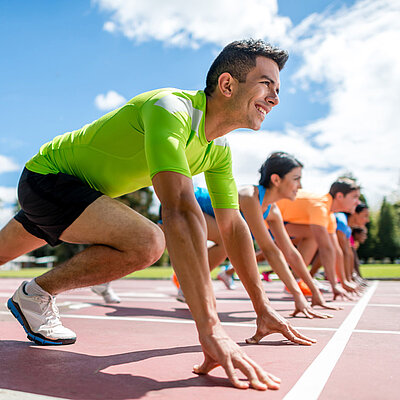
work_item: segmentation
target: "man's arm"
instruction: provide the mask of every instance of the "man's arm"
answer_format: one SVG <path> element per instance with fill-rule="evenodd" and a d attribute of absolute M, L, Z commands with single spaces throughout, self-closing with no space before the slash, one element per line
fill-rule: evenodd
<path fill-rule="evenodd" d="M 335 249 L 333 245 L 328 232 L 326 228 L 322 226 L 316 225 L 309 225 L 312 231 L 315 239 L 317 243 L 321 262 L 325 269 L 327 279 L 331 284 L 333 288 L 337 283 L 337 279 L 335 271 L 336 255 Z"/>
<path fill-rule="evenodd" d="M 310 289 L 312 294 L 312 304 L 313 306 L 317 305 L 327 309 L 337 310 L 341 307 L 331 306 L 326 303 L 321 293 L 315 283 L 303 260 L 302 256 L 293 244 L 284 226 L 282 217 L 278 207 L 273 205 L 267 219 L 267 221 L 274 237 L 276 244 L 282 252 L 286 260 L 294 271 L 307 285 Z"/>
<path fill-rule="evenodd" d="M 273 270 L 283 282 L 294 297 L 295 305 L 295 310 L 293 316 L 302 313 L 308 318 L 318 317 L 323 318 L 329 317 L 314 310 L 313 310 L 301 291 L 280 249 L 276 246 L 271 237 L 264 222 L 261 208 L 258 201 L 258 196 L 240 196 L 240 206 L 250 230 L 254 237 L 258 245 L 264 254 Z"/>
<path fill-rule="evenodd" d="M 353 261 L 352 252 L 349 240 L 346 236 L 342 231 L 337 230 L 336 234 L 337 236 L 338 242 L 342 251 L 343 255 L 344 263 L 344 267 L 346 278 L 349 281 L 353 280 L 352 279 L 353 266 L 352 263 Z"/>
<path fill-rule="evenodd" d="M 310 227 L 317 242 L 319 254 L 321 262 L 325 269 L 326 276 L 332 287 L 334 299 L 339 296 L 350 298 L 349 297 L 344 289 L 338 284 L 335 270 L 336 262 L 336 253 L 335 248 L 326 227 L 321 226 L 312 224 Z"/>
<path fill-rule="evenodd" d="M 315 340 L 307 338 L 296 330 L 272 308 L 264 290 L 259 273 L 250 232 L 248 227 L 238 210 L 230 209 L 214 209 L 216 218 L 223 242 L 229 258 L 232 263 L 252 302 L 257 315 L 257 332 L 248 342 L 255 343 L 259 342 L 263 337 L 272 333 L 280 333 L 290 340 L 296 343 L 309 345 L 315 342 Z"/>
<path fill-rule="evenodd" d="M 340 279 L 342 287 L 348 292 L 353 293 L 357 293 L 356 287 L 357 288 L 356 284 L 354 284 L 347 280 L 345 271 L 344 256 L 341 247 L 340 247 L 336 233 L 329 234 L 329 236 L 336 253 L 336 269 Z"/>
<path fill-rule="evenodd" d="M 170 257 L 192 315 L 196 324 L 204 356 L 204 361 L 202 365 L 194 367 L 194 373 L 205 374 L 220 365 L 225 369 L 227 375 L 234 386 L 238 388 L 247 388 L 249 384 L 240 380 L 236 374 L 235 367 L 244 373 L 253 387 L 262 390 L 269 388 L 278 389 L 280 380 L 272 375 L 267 373 L 244 353 L 239 346 L 230 339 L 224 331 L 220 323 L 216 310 L 216 304 L 208 266 L 206 240 L 206 225 L 200 208 L 195 198 L 191 179 L 183 175 L 172 172 L 159 172 L 153 178 L 154 189 L 162 204 L 164 232 Z"/>

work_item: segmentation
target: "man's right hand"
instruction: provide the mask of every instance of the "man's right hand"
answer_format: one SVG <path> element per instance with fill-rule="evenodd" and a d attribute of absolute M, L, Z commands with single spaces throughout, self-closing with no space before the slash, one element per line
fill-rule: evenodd
<path fill-rule="evenodd" d="M 258 390 L 279 389 L 281 380 L 275 376 L 267 372 L 255 362 L 230 338 L 226 334 L 220 325 L 213 329 L 213 334 L 205 335 L 199 334 L 200 341 L 204 356 L 204 360 L 202 364 L 193 366 L 193 372 L 197 374 L 207 374 L 216 367 L 222 366 L 231 382 L 236 388 L 245 389 L 252 387 Z M 235 369 L 239 369 L 247 378 L 247 382 L 240 380 L 237 375 Z"/>
<path fill-rule="evenodd" d="M 333 296 L 333 300 L 336 300 L 337 297 L 341 297 L 342 300 L 348 299 L 346 300 L 352 300 L 352 299 L 346 290 L 339 284 L 335 284 L 332 288 Z"/>
<path fill-rule="evenodd" d="M 257 329 L 255 335 L 245 341 L 250 344 L 256 344 L 264 337 L 270 334 L 275 333 L 280 333 L 290 341 L 297 344 L 306 345 L 312 345 L 317 341 L 302 334 L 298 331 L 284 318 L 271 307 L 270 307 L 263 312 L 257 315 Z"/>

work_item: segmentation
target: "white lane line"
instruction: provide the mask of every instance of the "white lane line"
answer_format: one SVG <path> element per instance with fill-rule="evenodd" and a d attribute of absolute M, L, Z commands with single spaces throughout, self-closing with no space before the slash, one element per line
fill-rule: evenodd
<path fill-rule="evenodd" d="M 102 320 L 109 321 L 123 321 L 146 322 L 162 323 L 179 324 L 193 324 L 194 322 L 190 320 L 178 320 L 170 319 L 150 318 L 128 317 L 102 316 L 79 315 L 69 314 L 61 314 L 61 318 L 82 319 Z M 400 331 L 376 330 L 354 330 L 353 333 L 380 334 L 389 334 L 400 335 Z M 313 327 L 306 327 L 294 326 L 297 330 L 326 331 L 335 332 L 339 329 L 335 328 Z M 221 324 L 224 326 L 241 327 L 252 328 L 256 328 L 256 323 L 244 323 L 222 322 Z M 11 316 L 10 312 L 6 311 L 0 311 L 0 315 L 6 315 Z"/>
<path fill-rule="evenodd" d="M 328 343 L 321 352 L 307 369 L 285 397 L 284 400 L 296 400 L 301 399 L 316 400 L 321 393 L 343 351 L 366 307 L 378 285 L 378 281 L 374 281 L 368 290 L 355 306 Z"/>
<path fill-rule="evenodd" d="M 378 330 L 355 330 L 352 332 L 357 333 L 364 333 L 381 334 L 391 334 L 400 335 L 400 331 L 396 331 Z"/>
<path fill-rule="evenodd" d="M 400 307 L 400 304 L 368 304 L 368 307 L 372 306 L 373 307 Z"/>
<path fill-rule="evenodd" d="M 66 398 L 54 397 L 53 396 L 41 395 L 20 391 L 5 389 L 1 389 L 0 387 L 0 398 L 4 400 L 67 400 Z"/>

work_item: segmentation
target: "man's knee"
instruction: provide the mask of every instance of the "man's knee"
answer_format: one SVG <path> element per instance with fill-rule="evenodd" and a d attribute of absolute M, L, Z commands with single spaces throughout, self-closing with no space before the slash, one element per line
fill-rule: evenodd
<path fill-rule="evenodd" d="M 136 247 L 134 251 L 130 252 L 129 256 L 135 264 L 137 270 L 145 268 L 155 263 L 162 255 L 165 249 L 165 239 L 164 235 L 162 231 L 158 226 L 154 224 L 151 228 L 147 230 L 138 247 Z M 139 261 L 139 266 L 137 262 L 137 261 Z"/>
<path fill-rule="evenodd" d="M 14 258 L 10 257 L 4 256 L 0 254 L 0 265 L 3 265 L 12 260 Z"/>

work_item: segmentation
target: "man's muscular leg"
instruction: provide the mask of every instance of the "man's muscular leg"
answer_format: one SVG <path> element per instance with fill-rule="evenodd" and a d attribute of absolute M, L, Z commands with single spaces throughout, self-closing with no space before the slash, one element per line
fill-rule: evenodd
<path fill-rule="evenodd" d="M 212 247 L 208 248 L 208 256 L 210 271 L 217 267 L 225 260 L 227 256 L 226 251 L 222 242 L 222 238 L 219 231 L 215 218 L 209 215 L 204 213 L 205 218 L 207 226 L 207 239 L 216 243 Z"/>
<path fill-rule="evenodd" d="M 163 232 L 156 225 L 120 202 L 106 196 L 102 196 L 89 205 L 86 209 L 63 233 L 60 239 L 66 242 L 92 244 L 87 248 L 59 266 L 36 278 L 36 283 L 43 289 L 53 295 L 71 289 L 99 284 L 120 278 L 134 271 L 145 268 L 160 258 L 165 248 L 165 242 Z"/>
<path fill-rule="evenodd" d="M 308 266 L 311 262 L 316 252 L 318 246 L 311 229 L 309 225 L 299 224 L 293 224 L 289 223 L 285 225 L 285 226 L 290 237 L 293 238 L 292 240 L 301 254 L 306 265 Z"/>
<path fill-rule="evenodd" d="M 13 219 L 8 222 L 8 224 L 0 230 L 0 265 L 1 265 L 18 257 L 45 245 L 45 241 L 34 236 L 27 232 L 20 222 Z"/>

